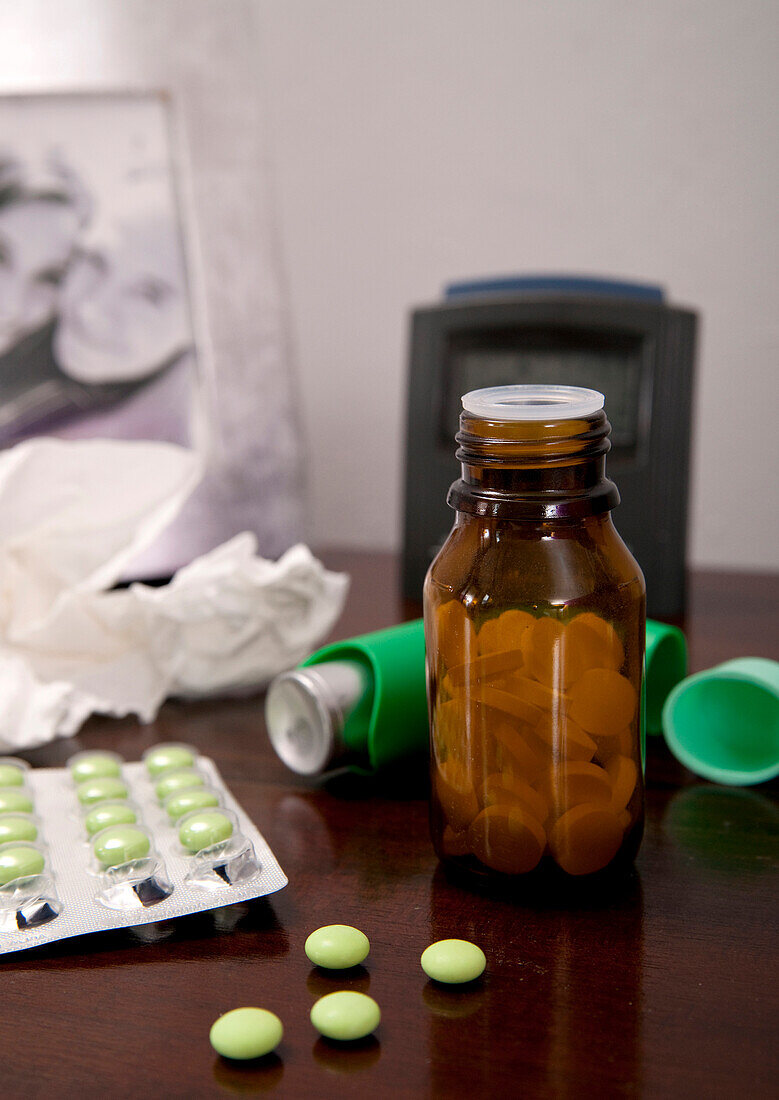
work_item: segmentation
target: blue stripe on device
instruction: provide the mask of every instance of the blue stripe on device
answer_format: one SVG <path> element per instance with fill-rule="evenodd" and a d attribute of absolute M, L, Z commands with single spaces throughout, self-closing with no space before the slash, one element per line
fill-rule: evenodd
<path fill-rule="evenodd" d="M 596 278 L 555 275 L 528 275 L 521 276 L 489 278 L 452 283 L 445 287 L 445 297 L 449 299 L 481 295 L 544 292 L 574 293 L 585 296 L 597 295 L 660 303 L 664 301 L 664 289 L 658 285 Z"/>

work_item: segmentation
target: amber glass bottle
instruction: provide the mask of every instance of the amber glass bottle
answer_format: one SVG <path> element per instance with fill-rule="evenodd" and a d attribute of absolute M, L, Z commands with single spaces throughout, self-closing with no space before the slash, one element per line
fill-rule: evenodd
<path fill-rule="evenodd" d="M 505 386 L 466 394 L 457 438 L 463 477 L 452 485 L 447 501 L 457 511 L 453 530 L 429 569 L 424 592 L 432 771 L 431 826 L 434 845 L 441 860 L 484 876 L 518 876 L 546 868 L 576 876 L 591 874 L 633 860 L 643 831 L 642 705 L 645 626 L 645 587 L 640 569 L 613 526 L 610 511 L 619 501 L 618 489 L 604 476 L 609 430 L 601 395 L 591 390 L 558 386 Z"/>

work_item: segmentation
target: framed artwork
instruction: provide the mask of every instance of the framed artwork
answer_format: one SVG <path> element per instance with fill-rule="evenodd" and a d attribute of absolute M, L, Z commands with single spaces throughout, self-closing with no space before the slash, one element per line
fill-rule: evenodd
<path fill-rule="evenodd" d="M 131 567 L 132 578 L 161 577 L 244 529 L 256 532 L 260 553 L 274 558 L 305 535 L 304 463 L 284 299 L 279 271 L 257 65 L 258 43 L 253 0 L 231 0 L 229 20 L 219 0 L 161 0 L 151 8 L 142 0 L 35 0 L 5 17 L 0 59 L 0 448 L 37 435 L 163 440 L 197 450 L 204 460 L 204 478 L 169 529 Z M 17 47 L 26 40 L 41 44 L 34 54 Z"/>
<path fill-rule="evenodd" d="M 73 438 L 157 439 L 192 446 L 193 408 L 199 388 L 191 305 L 170 148 L 166 101 L 160 94 L 0 96 L 0 448 L 41 433 Z"/>

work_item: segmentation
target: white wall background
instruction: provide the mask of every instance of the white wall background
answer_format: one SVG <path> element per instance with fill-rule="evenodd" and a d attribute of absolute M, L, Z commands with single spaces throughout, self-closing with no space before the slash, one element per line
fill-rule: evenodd
<path fill-rule="evenodd" d="M 311 541 L 316 545 L 388 549 L 400 545 L 408 309 L 437 299 L 443 283 L 461 277 L 541 270 L 640 278 L 663 283 L 673 301 L 700 309 L 703 319 L 694 427 L 691 556 L 694 565 L 758 569 L 779 568 L 779 386 L 777 371 L 779 340 L 777 217 L 779 5 L 773 0 L 656 0 L 644 5 L 601 0 L 260 0 L 260 55 L 268 104 L 282 253 L 287 275 L 311 468 Z"/>

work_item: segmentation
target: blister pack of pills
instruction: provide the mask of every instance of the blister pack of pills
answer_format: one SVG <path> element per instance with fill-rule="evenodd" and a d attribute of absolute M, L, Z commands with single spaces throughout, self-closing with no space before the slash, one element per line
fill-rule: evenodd
<path fill-rule="evenodd" d="M 141 762 L 127 763 L 116 754 L 104 751 L 82 752 L 71 758 L 65 768 L 30 768 L 24 761 L 0 757 L 0 954 L 31 948 L 53 941 L 87 933 L 158 922 L 267 895 L 284 887 L 288 881 L 267 843 L 228 790 L 213 762 L 184 744 L 164 744 L 149 749 Z"/>

